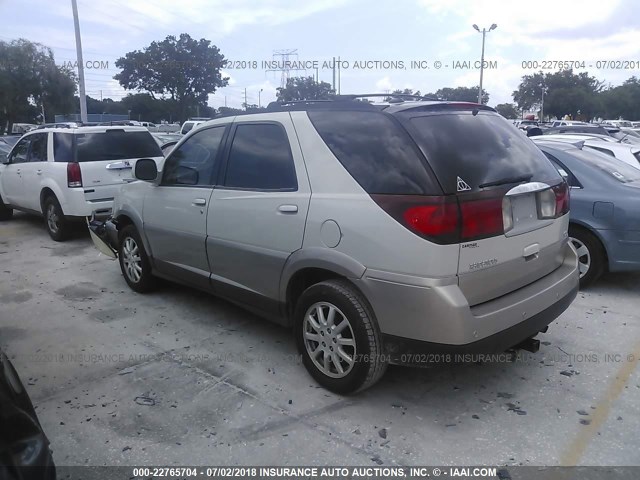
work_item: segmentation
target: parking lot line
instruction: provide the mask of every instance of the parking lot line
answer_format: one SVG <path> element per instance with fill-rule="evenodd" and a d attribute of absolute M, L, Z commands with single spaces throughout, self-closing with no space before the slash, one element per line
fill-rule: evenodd
<path fill-rule="evenodd" d="M 591 423 L 580 430 L 575 438 L 565 453 L 560 460 L 560 466 L 576 466 L 580 461 L 590 442 L 598 433 L 601 427 L 607 419 L 614 402 L 618 399 L 635 369 L 640 358 L 640 341 L 638 341 L 631 353 L 625 356 L 626 360 L 607 389 L 604 396 L 596 406 L 594 413 L 591 417 Z"/>

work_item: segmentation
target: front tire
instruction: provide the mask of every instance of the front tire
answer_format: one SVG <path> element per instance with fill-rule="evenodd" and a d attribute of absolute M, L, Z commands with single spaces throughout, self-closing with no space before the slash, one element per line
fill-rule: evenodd
<path fill-rule="evenodd" d="M 384 357 L 380 333 L 371 309 L 361 293 L 345 280 L 329 280 L 314 285 L 306 289 L 297 302 L 294 315 L 296 341 L 305 366 L 313 378 L 324 387 L 339 394 L 348 394 L 364 390 L 378 381 L 384 373 L 388 363 Z"/>
<path fill-rule="evenodd" d="M 585 288 L 593 284 L 603 273 L 606 267 L 606 258 L 604 249 L 597 237 L 585 229 L 578 227 L 570 226 L 569 231 L 570 240 L 578 252 L 578 256 L 580 275 L 580 288 Z"/>
<path fill-rule="evenodd" d="M 49 196 L 44 203 L 44 207 L 45 225 L 48 233 L 54 241 L 61 242 L 67 239 L 69 235 L 70 227 L 68 222 L 65 218 L 59 203 L 55 197 Z"/>
<path fill-rule="evenodd" d="M 153 290 L 156 286 L 156 280 L 151 271 L 151 265 L 138 232 L 134 225 L 127 225 L 119 234 L 119 243 L 118 254 L 121 270 L 125 280 L 131 289 L 139 293 L 145 293 Z"/>

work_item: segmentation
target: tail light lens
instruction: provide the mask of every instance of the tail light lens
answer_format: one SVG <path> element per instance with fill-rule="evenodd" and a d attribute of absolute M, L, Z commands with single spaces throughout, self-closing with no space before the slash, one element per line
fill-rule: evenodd
<path fill-rule="evenodd" d="M 380 207 L 397 221 L 415 234 L 439 244 L 450 244 L 459 242 L 459 212 L 456 197 L 434 196 L 392 195 L 377 195 L 373 194 L 372 198 Z"/>
<path fill-rule="evenodd" d="M 67 175 L 68 187 L 83 187 L 82 178 L 80 164 L 75 162 L 68 162 L 67 165 Z"/>
<path fill-rule="evenodd" d="M 568 185 L 566 181 L 563 181 L 562 183 L 553 187 L 553 192 L 555 193 L 556 209 L 556 218 L 557 218 L 569 212 L 570 208 L 570 190 Z"/>
<path fill-rule="evenodd" d="M 401 224 L 414 233 L 435 243 L 442 244 L 451 244 L 474 240 L 504 234 L 502 198 L 497 198 L 468 200 L 458 203 L 456 196 L 415 196 L 393 195 L 371 195 L 378 205 Z"/>
<path fill-rule="evenodd" d="M 462 216 L 462 221 L 461 240 L 466 241 L 495 236 L 504 233 L 503 215 L 503 202 L 502 198 L 490 198 L 488 199 L 482 199 L 462 201 L 460 205 Z"/>

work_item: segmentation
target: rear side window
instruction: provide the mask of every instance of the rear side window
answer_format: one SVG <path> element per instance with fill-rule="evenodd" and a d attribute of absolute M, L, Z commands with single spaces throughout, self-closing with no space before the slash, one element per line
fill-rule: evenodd
<path fill-rule="evenodd" d="M 69 133 L 53 133 L 54 159 L 55 162 L 74 162 L 73 153 L 73 135 Z"/>
<path fill-rule="evenodd" d="M 463 191 L 477 191 L 488 184 L 534 181 L 556 184 L 561 180 L 558 173 L 548 160 L 532 141 L 500 115 L 491 112 L 460 110 L 453 112 L 429 114 L 410 118 L 409 123 L 446 193 L 453 193 Z"/>
<path fill-rule="evenodd" d="M 76 157 L 78 162 L 84 162 L 103 161 L 123 159 L 133 159 L 155 157 L 163 157 L 162 152 L 156 142 L 148 131 L 144 132 L 140 131 L 108 130 L 105 132 L 80 134 L 76 135 L 77 149 L 77 153 Z"/>
<path fill-rule="evenodd" d="M 294 163 L 286 133 L 281 125 L 273 124 L 238 124 L 230 150 L 224 185 L 228 187 L 245 189 L 290 191 L 297 190 L 297 182 Z"/>
<path fill-rule="evenodd" d="M 319 134 L 338 160 L 368 194 L 402 194 L 425 195 L 441 193 L 436 183 L 431 177 L 415 145 L 405 130 L 385 114 L 373 112 L 339 111 L 309 111 L 308 115 Z"/>

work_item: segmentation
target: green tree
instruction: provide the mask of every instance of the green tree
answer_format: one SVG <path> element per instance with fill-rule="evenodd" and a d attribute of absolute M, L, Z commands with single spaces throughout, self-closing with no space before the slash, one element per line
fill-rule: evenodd
<path fill-rule="evenodd" d="M 6 129 L 10 130 L 13 123 L 18 122 L 52 121 L 55 113 L 69 113 L 74 110 L 75 77 L 71 71 L 57 66 L 51 49 L 43 45 L 22 39 L 9 42 L 0 41 L 0 134 Z M 44 109 L 47 118 L 43 119 L 40 112 Z"/>
<path fill-rule="evenodd" d="M 460 87 L 452 88 L 448 87 L 437 90 L 434 96 L 442 100 L 451 101 L 478 102 L 479 85 L 474 87 Z M 489 95 L 487 91 L 483 89 L 482 96 L 482 104 L 487 104 L 489 100 Z"/>
<path fill-rule="evenodd" d="M 498 104 L 495 108 L 499 114 L 503 116 L 508 119 L 516 119 L 519 115 L 517 110 L 514 104 L 510 103 L 504 103 L 502 104 Z"/>
<path fill-rule="evenodd" d="M 544 114 L 560 118 L 566 115 L 570 115 L 574 118 L 592 119 L 601 109 L 599 94 L 604 89 L 604 84 L 584 71 L 576 75 L 571 69 L 545 74 L 541 72 L 523 76 L 519 87 L 512 95 L 516 103 L 521 110 L 528 110 L 539 109 L 542 104 L 542 96 L 544 91 Z"/>
<path fill-rule="evenodd" d="M 282 102 L 306 100 L 316 100 L 327 99 L 335 93 L 330 84 L 326 82 L 316 82 L 312 76 L 307 77 L 292 77 L 288 79 L 285 88 L 281 87 L 277 89 L 277 99 Z"/>
<path fill-rule="evenodd" d="M 222 77 L 221 70 L 226 64 L 226 60 L 218 48 L 206 39 L 195 40 L 183 32 L 179 37 L 167 36 L 165 40 L 158 42 L 154 41 L 147 48 L 130 52 L 116 61 L 116 66 L 123 71 L 113 76 L 126 89 L 146 92 L 153 98 L 159 97 L 169 99 L 175 102 L 179 121 L 186 120 L 190 110 L 207 104 L 208 95 L 228 84 L 228 77 Z"/>

